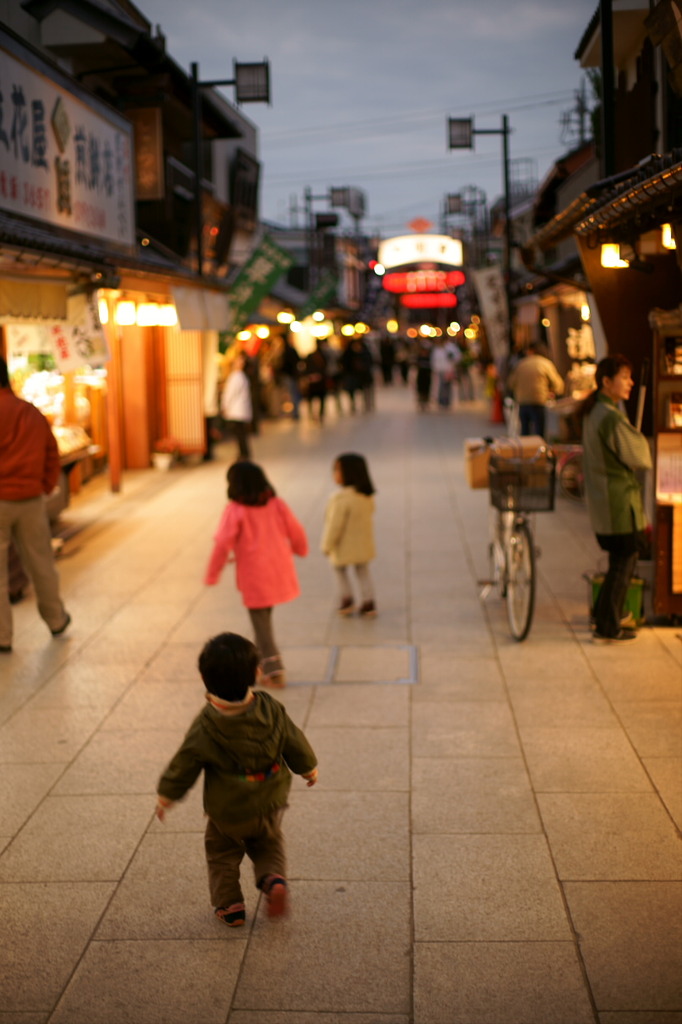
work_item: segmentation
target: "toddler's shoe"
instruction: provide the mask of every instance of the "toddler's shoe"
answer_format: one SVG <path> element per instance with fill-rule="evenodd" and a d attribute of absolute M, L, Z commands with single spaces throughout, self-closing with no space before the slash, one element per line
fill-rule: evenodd
<path fill-rule="evenodd" d="M 266 897 L 266 910 L 268 918 L 274 918 L 283 916 L 287 914 L 289 909 L 288 896 L 288 888 L 286 880 L 281 875 L 269 875 L 264 880 L 262 884 L 262 889 Z"/>
<path fill-rule="evenodd" d="M 354 602 L 352 598 L 343 598 L 338 608 L 338 613 L 342 616 L 347 616 L 352 614 L 355 610 Z"/>
<path fill-rule="evenodd" d="M 362 604 L 359 610 L 360 616 L 368 618 L 372 617 L 376 617 L 377 613 L 374 601 L 367 601 Z"/>
<path fill-rule="evenodd" d="M 222 907 L 216 908 L 214 912 L 216 917 L 221 920 L 230 927 L 237 927 L 245 925 L 245 907 L 243 903 L 236 903 L 226 907 Z"/>
<path fill-rule="evenodd" d="M 67 629 L 71 623 L 71 617 L 67 612 L 66 618 L 64 622 L 60 627 L 56 629 L 51 631 L 53 637 L 58 637 L 62 635 Z"/>

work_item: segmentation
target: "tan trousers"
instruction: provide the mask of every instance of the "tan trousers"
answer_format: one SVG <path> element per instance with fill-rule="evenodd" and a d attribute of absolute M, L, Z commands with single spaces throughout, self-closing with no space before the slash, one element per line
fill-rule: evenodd
<path fill-rule="evenodd" d="M 286 860 L 284 839 L 281 829 L 281 822 L 285 808 L 280 808 L 270 813 L 239 823 L 221 822 L 208 818 L 205 834 L 205 846 L 210 894 L 213 907 L 228 907 L 234 903 L 243 902 L 243 895 L 240 883 L 240 866 L 245 854 L 252 860 L 256 886 L 260 888 L 265 877 L 273 873 L 286 877 Z"/>
<path fill-rule="evenodd" d="M 12 645 L 12 618 L 8 590 L 8 551 L 10 539 L 13 538 L 19 551 L 22 563 L 30 577 L 35 591 L 39 613 L 50 629 L 55 630 L 63 627 L 67 614 L 59 594 L 59 578 L 55 568 L 51 542 L 51 534 L 44 498 L 38 497 L 22 501 L 0 501 L 0 645 Z"/>

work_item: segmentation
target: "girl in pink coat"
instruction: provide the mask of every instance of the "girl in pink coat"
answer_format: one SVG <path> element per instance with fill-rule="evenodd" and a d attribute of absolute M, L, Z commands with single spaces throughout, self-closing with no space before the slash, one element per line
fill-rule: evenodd
<path fill-rule="evenodd" d="M 272 627 L 272 609 L 274 605 L 294 600 L 300 593 L 292 553 L 303 557 L 308 553 L 308 542 L 303 528 L 284 501 L 276 496 L 274 489 L 259 466 L 249 461 L 238 461 L 229 468 L 227 475 L 229 502 L 220 520 L 204 582 L 208 585 L 216 585 L 226 562 L 236 562 L 236 583 L 250 616 L 261 657 L 262 682 L 266 685 L 281 687 L 286 683 L 280 652 L 275 642 Z"/>

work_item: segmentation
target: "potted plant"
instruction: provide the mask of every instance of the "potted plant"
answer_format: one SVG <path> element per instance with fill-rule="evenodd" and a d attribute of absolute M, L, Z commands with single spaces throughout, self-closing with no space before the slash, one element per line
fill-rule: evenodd
<path fill-rule="evenodd" d="M 153 444 L 152 461 L 155 468 L 166 471 L 170 469 L 173 463 L 176 459 L 180 450 L 180 445 L 177 439 L 169 437 L 165 437 L 158 440 Z"/>

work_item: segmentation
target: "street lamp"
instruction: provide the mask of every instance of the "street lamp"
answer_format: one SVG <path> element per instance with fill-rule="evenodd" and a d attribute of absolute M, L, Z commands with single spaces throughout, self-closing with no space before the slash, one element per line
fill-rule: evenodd
<path fill-rule="evenodd" d="M 505 268 L 504 279 L 508 316 L 508 344 L 510 353 L 513 348 L 513 341 L 511 325 L 511 258 L 512 240 L 510 212 L 509 139 L 510 130 L 507 115 L 503 115 L 501 129 L 474 129 L 473 118 L 461 119 L 448 118 L 448 148 L 453 149 L 473 149 L 475 135 L 502 135 L 505 230 Z"/>
<path fill-rule="evenodd" d="M 225 86 L 235 86 L 235 97 L 238 104 L 249 102 L 270 102 L 270 77 L 268 60 L 264 58 L 262 62 L 240 63 L 233 61 L 234 77 L 229 80 L 221 80 L 199 81 L 199 63 L 191 63 L 191 83 L 194 136 L 193 140 L 195 181 L 194 186 L 195 224 L 197 251 L 197 267 L 199 276 L 203 275 L 203 221 L 201 203 L 201 182 L 203 171 L 201 136 L 202 102 L 201 89 Z"/>

